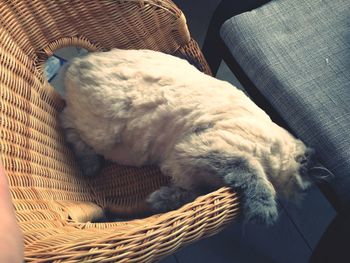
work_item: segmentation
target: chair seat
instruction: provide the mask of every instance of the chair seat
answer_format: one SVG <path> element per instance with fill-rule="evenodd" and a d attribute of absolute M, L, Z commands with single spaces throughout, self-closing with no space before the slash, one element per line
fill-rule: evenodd
<path fill-rule="evenodd" d="M 26 262 L 51 262 L 55 261 L 84 262 L 125 262 L 152 262 L 158 259 L 161 255 L 170 253 L 182 246 L 204 237 L 209 231 L 211 236 L 221 230 L 216 227 L 220 222 L 232 219 L 231 212 L 235 210 L 234 204 L 221 206 L 223 199 L 230 199 L 227 188 L 221 188 L 216 192 L 197 198 L 195 203 L 190 203 L 175 211 L 140 219 L 103 223 L 80 223 L 73 221 L 42 220 L 41 229 L 37 221 L 32 222 L 38 227 L 25 231 L 26 253 Z M 214 202 L 220 204 L 214 209 L 208 209 Z"/>
<path fill-rule="evenodd" d="M 320 161 L 337 176 L 332 185 L 340 200 L 344 203 L 350 204 L 350 79 L 350 1 L 346 0 L 331 1 L 327 0 L 280 0 L 271 2 L 255 10 L 238 15 L 226 21 L 221 28 L 221 37 L 235 59 L 256 87 L 278 112 L 294 133 L 308 144 L 316 149 Z"/>

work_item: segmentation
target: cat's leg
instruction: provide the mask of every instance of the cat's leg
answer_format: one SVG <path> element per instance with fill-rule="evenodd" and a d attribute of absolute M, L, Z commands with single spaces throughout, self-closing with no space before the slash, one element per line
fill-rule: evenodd
<path fill-rule="evenodd" d="M 154 192 L 148 197 L 147 201 L 151 208 L 153 212 L 160 213 L 178 209 L 185 204 L 190 202 L 194 200 L 197 196 L 195 192 L 190 190 L 189 190 L 173 185 L 169 186 L 164 186 Z"/>
<path fill-rule="evenodd" d="M 245 221 L 261 222 L 267 225 L 273 224 L 278 219 L 278 212 L 276 198 L 276 193 L 265 172 L 259 161 L 248 155 L 242 152 L 231 153 L 205 148 L 201 150 L 200 147 L 192 147 L 192 144 L 185 143 L 178 146 L 171 157 L 162 166 L 164 174 L 170 175 L 176 185 L 181 186 L 187 189 L 189 185 L 196 186 L 207 185 L 216 188 L 226 185 L 231 187 L 240 193 L 243 213 Z"/>
<path fill-rule="evenodd" d="M 65 137 L 67 142 L 70 146 L 74 153 L 76 157 L 83 174 L 83 175 L 88 176 L 93 176 L 97 175 L 101 170 L 104 161 L 103 157 L 95 153 L 95 151 L 83 141 L 81 139 L 79 135 L 76 130 L 72 128 L 67 128 L 69 129 L 65 129 Z"/>
<path fill-rule="evenodd" d="M 61 125 L 64 131 L 65 140 L 73 151 L 77 159 L 77 161 L 82 171 L 83 175 L 88 176 L 93 176 L 97 175 L 100 171 L 102 167 L 104 161 L 103 157 L 99 155 L 88 145 L 82 140 L 78 132 L 74 127 L 72 123 L 65 113 L 64 110 L 60 116 Z"/>
<path fill-rule="evenodd" d="M 258 162 L 251 161 L 244 158 L 231 159 L 229 169 L 225 169 L 222 174 L 225 184 L 237 190 L 241 195 L 242 201 L 241 199 L 244 220 L 256 223 L 261 223 L 267 225 L 272 225 L 278 219 L 278 211 L 276 199 L 276 193 L 274 188 L 268 179 L 264 171 Z"/>
<path fill-rule="evenodd" d="M 196 171 L 200 174 L 205 175 L 202 180 L 215 182 L 214 178 L 222 180 L 222 185 L 226 185 L 238 191 L 241 197 L 241 203 L 244 220 L 269 225 L 273 224 L 278 219 L 278 212 L 276 198 L 276 192 L 259 161 L 249 155 L 242 152 L 230 153 L 210 150 L 197 156 L 193 150 L 189 156 L 188 151 L 186 155 L 187 170 L 191 169 Z"/>

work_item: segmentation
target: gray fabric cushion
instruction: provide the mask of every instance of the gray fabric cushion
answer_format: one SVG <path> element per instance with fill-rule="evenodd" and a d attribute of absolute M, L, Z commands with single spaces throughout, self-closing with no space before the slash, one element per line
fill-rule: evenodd
<path fill-rule="evenodd" d="M 331 170 L 336 176 L 333 186 L 341 199 L 350 205 L 350 0 L 275 0 L 260 8 L 246 13 L 241 14 L 226 21 L 221 29 L 221 36 L 235 58 L 246 73 L 256 86 L 272 104 L 297 135 L 308 144 L 316 148 L 318 155 L 325 166 Z"/>

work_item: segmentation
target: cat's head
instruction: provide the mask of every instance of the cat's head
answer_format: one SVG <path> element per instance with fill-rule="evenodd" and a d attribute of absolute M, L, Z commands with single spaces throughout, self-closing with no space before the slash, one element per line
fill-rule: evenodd
<path fill-rule="evenodd" d="M 296 139 L 295 150 L 290 152 L 289 158 L 284 160 L 284 162 L 281 166 L 280 172 L 277 176 L 278 185 L 276 185 L 277 191 L 281 196 L 291 201 L 298 203 L 302 198 L 307 190 L 312 186 L 313 182 L 312 177 L 310 173 L 310 169 L 315 165 L 316 160 L 315 155 L 315 151 L 311 148 L 305 146 L 305 144 Z"/>

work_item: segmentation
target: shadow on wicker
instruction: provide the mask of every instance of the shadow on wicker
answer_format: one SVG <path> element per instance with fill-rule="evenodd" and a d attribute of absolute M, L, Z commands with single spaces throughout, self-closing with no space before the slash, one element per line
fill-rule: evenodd
<path fill-rule="evenodd" d="M 43 77 L 43 63 L 57 49 L 70 45 L 80 46 L 92 51 L 119 48 L 143 48 L 157 50 L 184 58 L 209 75 L 210 70 L 197 45 L 190 37 L 183 14 L 170 0 L 58 1 L 4 1 L 0 3 L 0 152 L 8 177 L 17 217 L 25 236 L 25 261 L 30 262 L 111 262 L 151 262 L 173 252 L 182 246 L 218 232 L 239 213 L 237 194 L 225 187 L 200 198 L 176 211 L 140 219 L 106 223 L 92 223 L 106 210 L 123 215 L 131 215 L 147 212 L 142 200 L 152 191 L 169 182 L 155 167 L 132 168 L 108 164 L 97 178 L 87 180 L 82 177 L 71 153 L 65 144 L 56 116 L 64 108 L 64 102 Z"/>

